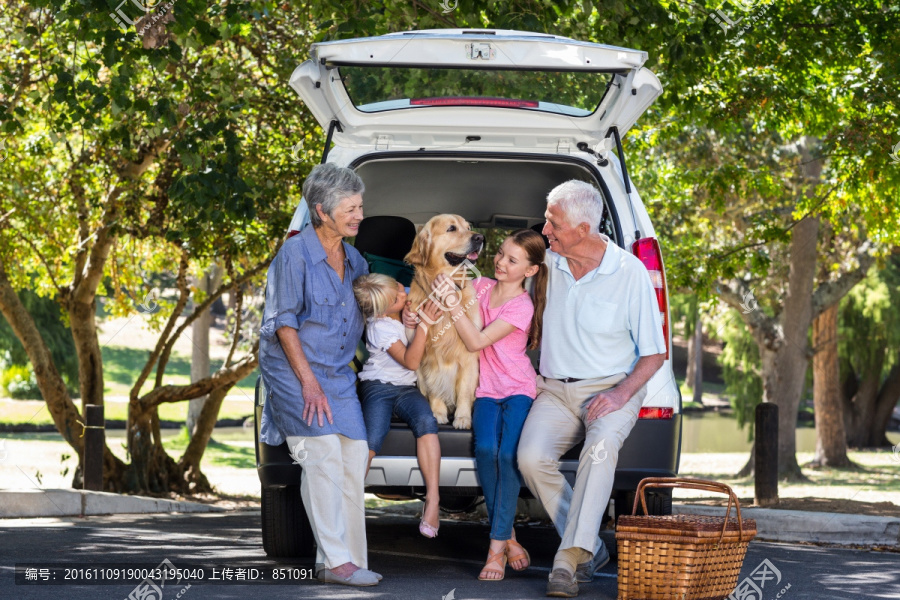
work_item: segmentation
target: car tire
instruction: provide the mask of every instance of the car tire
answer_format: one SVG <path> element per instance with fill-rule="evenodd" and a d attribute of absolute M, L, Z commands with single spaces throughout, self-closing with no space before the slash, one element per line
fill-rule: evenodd
<path fill-rule="evenodd" d="M 315 556 L 315 541 L 307 514 L 302 502 L 299 486 L 287 486 L 284 487 L 261 488 L 261 513 L 263 545 L 266 553 L 269 557 L 281 557 L 286 558 Z"/>

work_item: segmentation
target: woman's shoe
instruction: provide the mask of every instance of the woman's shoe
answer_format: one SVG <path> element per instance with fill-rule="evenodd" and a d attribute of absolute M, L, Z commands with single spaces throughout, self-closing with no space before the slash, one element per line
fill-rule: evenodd
<path fill-rule="evenodd" d="M 375 573 L 361 568 L 354 572 L 350 577 L 344 578 L 337 575 L 331 570 L 322 568 L 315 576 L 320 581 L 340 584 L 357 587 L 364 587 L 377 585 L 379 581 Z"/>
<path fill-rule="evenodd" d="M 419 529 L 420 534 L 427 538 L 431 539 L 437 537 L 438 533 L 438 528 L 432 527 L 424 518 L 420 520 Z"/>
<path fill-rule="evenodd" d="M 517 569 L 513 566 L 512 568 L 517 571 L 521 571 L 528 568 L 531 564 L 530 555 L 527 550 L 514 539 L 507 540 L 506 553 L 507 559 L 510 564 L 522 559 L 526 560 L 528 564 L 521 568 Z"/>
<path fill-rule="evenodd" d="M 506 552 L 506 547 L 502 550 L 492 554 L 489 550 L 489 555 L 484 567 L 479 575 L 478 579 L 482 581 L 501 581 L 505 576 L 505 568 L 507 563 Z M 499 573 L 501 577 L 495 578 L 489 578 L 481 576 L 486 572 L 493 573 Z M 490 568 L 488 565 L 493 564 L 501 564 L 501 569 Z M 498 556 L 501 560 L 498 560 Z"/>

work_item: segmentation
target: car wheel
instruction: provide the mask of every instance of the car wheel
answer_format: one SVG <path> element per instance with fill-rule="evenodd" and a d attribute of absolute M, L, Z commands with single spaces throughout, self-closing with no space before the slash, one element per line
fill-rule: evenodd
<path fill-rule="evenodd" d="M 315 542 L 307 514 L 302 502 L 299 486 L 261 488 L 261 515 L 263 544 L 266 554 L 271 557 L 312 557 L 315 553 Z"/>

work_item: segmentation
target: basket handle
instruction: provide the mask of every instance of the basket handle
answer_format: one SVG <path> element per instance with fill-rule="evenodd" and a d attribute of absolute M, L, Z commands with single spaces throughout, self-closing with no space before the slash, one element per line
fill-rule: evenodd
<path fill-rule="evenodd" d="M 721 492 L 728 496 L 728 503 L 722 533 L 719 539 L 720 543 L 725 534 L 732 504 L 735 506 L 739 525 L 739 542 L 743 542 L 743 526 L 739 500 L 728 485 L 718 482 L 700 479 L 684 478 L 645 478 L 639 482 L 635 496 L 635 501 L 632 514 L 636 516 L 639 504 L 644 515 L 648 515 L 645 497 L 645 488 L 672 488 L 695 489 L 705 491 Z"/>

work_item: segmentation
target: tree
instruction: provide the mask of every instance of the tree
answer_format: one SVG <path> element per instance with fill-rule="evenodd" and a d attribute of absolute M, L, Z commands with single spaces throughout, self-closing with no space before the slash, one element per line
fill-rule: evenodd
<path fill-rule="evenodd" d="M 900 255 L 895 251 L 882 269 L 872 270 L 863 283 L 852 290 L 841 303 L 839 320 L 840 378 L 839 396 L 845 425 L 848 445 L 855 447 L 882 447 L 891 445 L 886 435 L 886 428 L 893 410 L 900 399 L 900 309 Z"/>
<path fill-rule="evenodd" d="M 659 120 L 646 120 L 638 138 L 640 151 L 629 155 L 655 221 L 671 225 L 665 236 L 673 284 L 702 293 L 712 292 L 739 312 L 755 338 L 760 356 L 764 400 L 779 404 L 779 472 L 782 477 L 800 477 L 794 449 L 797 411 L 809 358 L 808 331 L 813 319 L 840 300 L 864 276 L 873 259 L 895 240 L 898 229 L 898 172 L 885 168 L 897 115 L 897 38 L 890 31 L 897 21 L 897 8 L 884 3 L 785 2 L 753 6 L 754 25 L 739 38 L 718 32 L 722 44 L 701 61 L 694 61 L 686 76 L 674 72 L 674 62 L 684 67 L 682 40 L 691 40 L 691 34 L 678 35 L 668 56 L 675 60 L 663 73 L 668 99 L 658 104 Z M 825 222 L 855 239 L 826 270 L 828 279 L 816 281 L 818 238 Z M 826 48 L 827 61 L 815 58 L 819 48 Z M 767 310 L 744 310 L 749 301 Z M 697 5 L 694 20 L 706 15 Z M 710 248 L 710 253 L 697 253 L 696 247 Z"/>
<path fill-rule="evenodd" d="M 282 84 L 296 64 L 293 57 L 273 53 L 298 31 L 310 32 L 305 14 L 265 17 L 272 5 L 263 1 L 212 7 L 192 0 L 180 0 L 162 21 L 136 21 L 151 27 L 141 39 L 129 26 L 124 33 L 111 19 L 105 1 L 13 3 L 2 15 L 0 126 L 6 135 L 7 158 L 0 166 L 0 310 L 26 351 L 55 425 L 83 462 L 82 412 L 75 406 L 44 339 L 16 293 L 26 287 L 56 302 L 68 320 L 78 362 L 82 404 L 103 404 L 103 368 L 95 314 L 98 297 L 106 296 L 112 314 L 136 317 L 135 304 L 143 299 L 144 317 L 159 329 L 160 337 L 130 393 L 127 444 L 131 462 L 126 464 L 105 448 L 104 479 L 108 491 L 187 492 L 209 489 L 198 465 L 225 393 L 256 367 L 257 342 L 242 331 L 242 285 L 261 279 L 300 197 L 295 174 L 310 167 L 311 153 L 302 155 L 299 166 L 291 162 L 291 148 L 300 133 L 313 136 L 312 118 L 296 110 L 297 101 Z M 182 387 L 162 384 L 174 342 L 199 314 L 228 290 L 239 298 L 231 347 L 225 365 L 214 374 Z M 166 453 L 159 436 L 158 404 L 196 398 L 210 393 L 191 444 L 177 462 Z M 225 270 L 224 283 L 184 314 L 192 294 L 186 276 L 215 257 Z M 175 272 L 175 298 L 148 302 L 147 277 L 166 270 Z"/>
<path fill-rule="evenodd" d="M 192 325 L 192 335 L 191 380 L 195 382 L 201 380 L 209 375 L 210 367 L 209 335 L 213 320 L 211 307 L 203 311 Z M 202 301 L 204 297 L 212 291 L 218 289 L 221 284 L 221 271 L 213 265 L 210 269 L 194 277 L 193 283 L 196 289 L 197 300 Z M 192 437 L 199 417 L 207 397 L 202 396 L 189 401 L 188 411 L 185 426 L 188 437 Z"/>
<path fill-rule="evenodd" d="M 812 464 L 816 466 L 849 467 L 854 465 L 847 456 L 847 444 L 842 407 L 840 397 L 837 340 L 838 304 L 829 307 L 813 321 L 813 346 L 815 350 L 813 371 L 814 375 L 814 397 L 815 419 L 817 438 L 815 455 Z"/>

